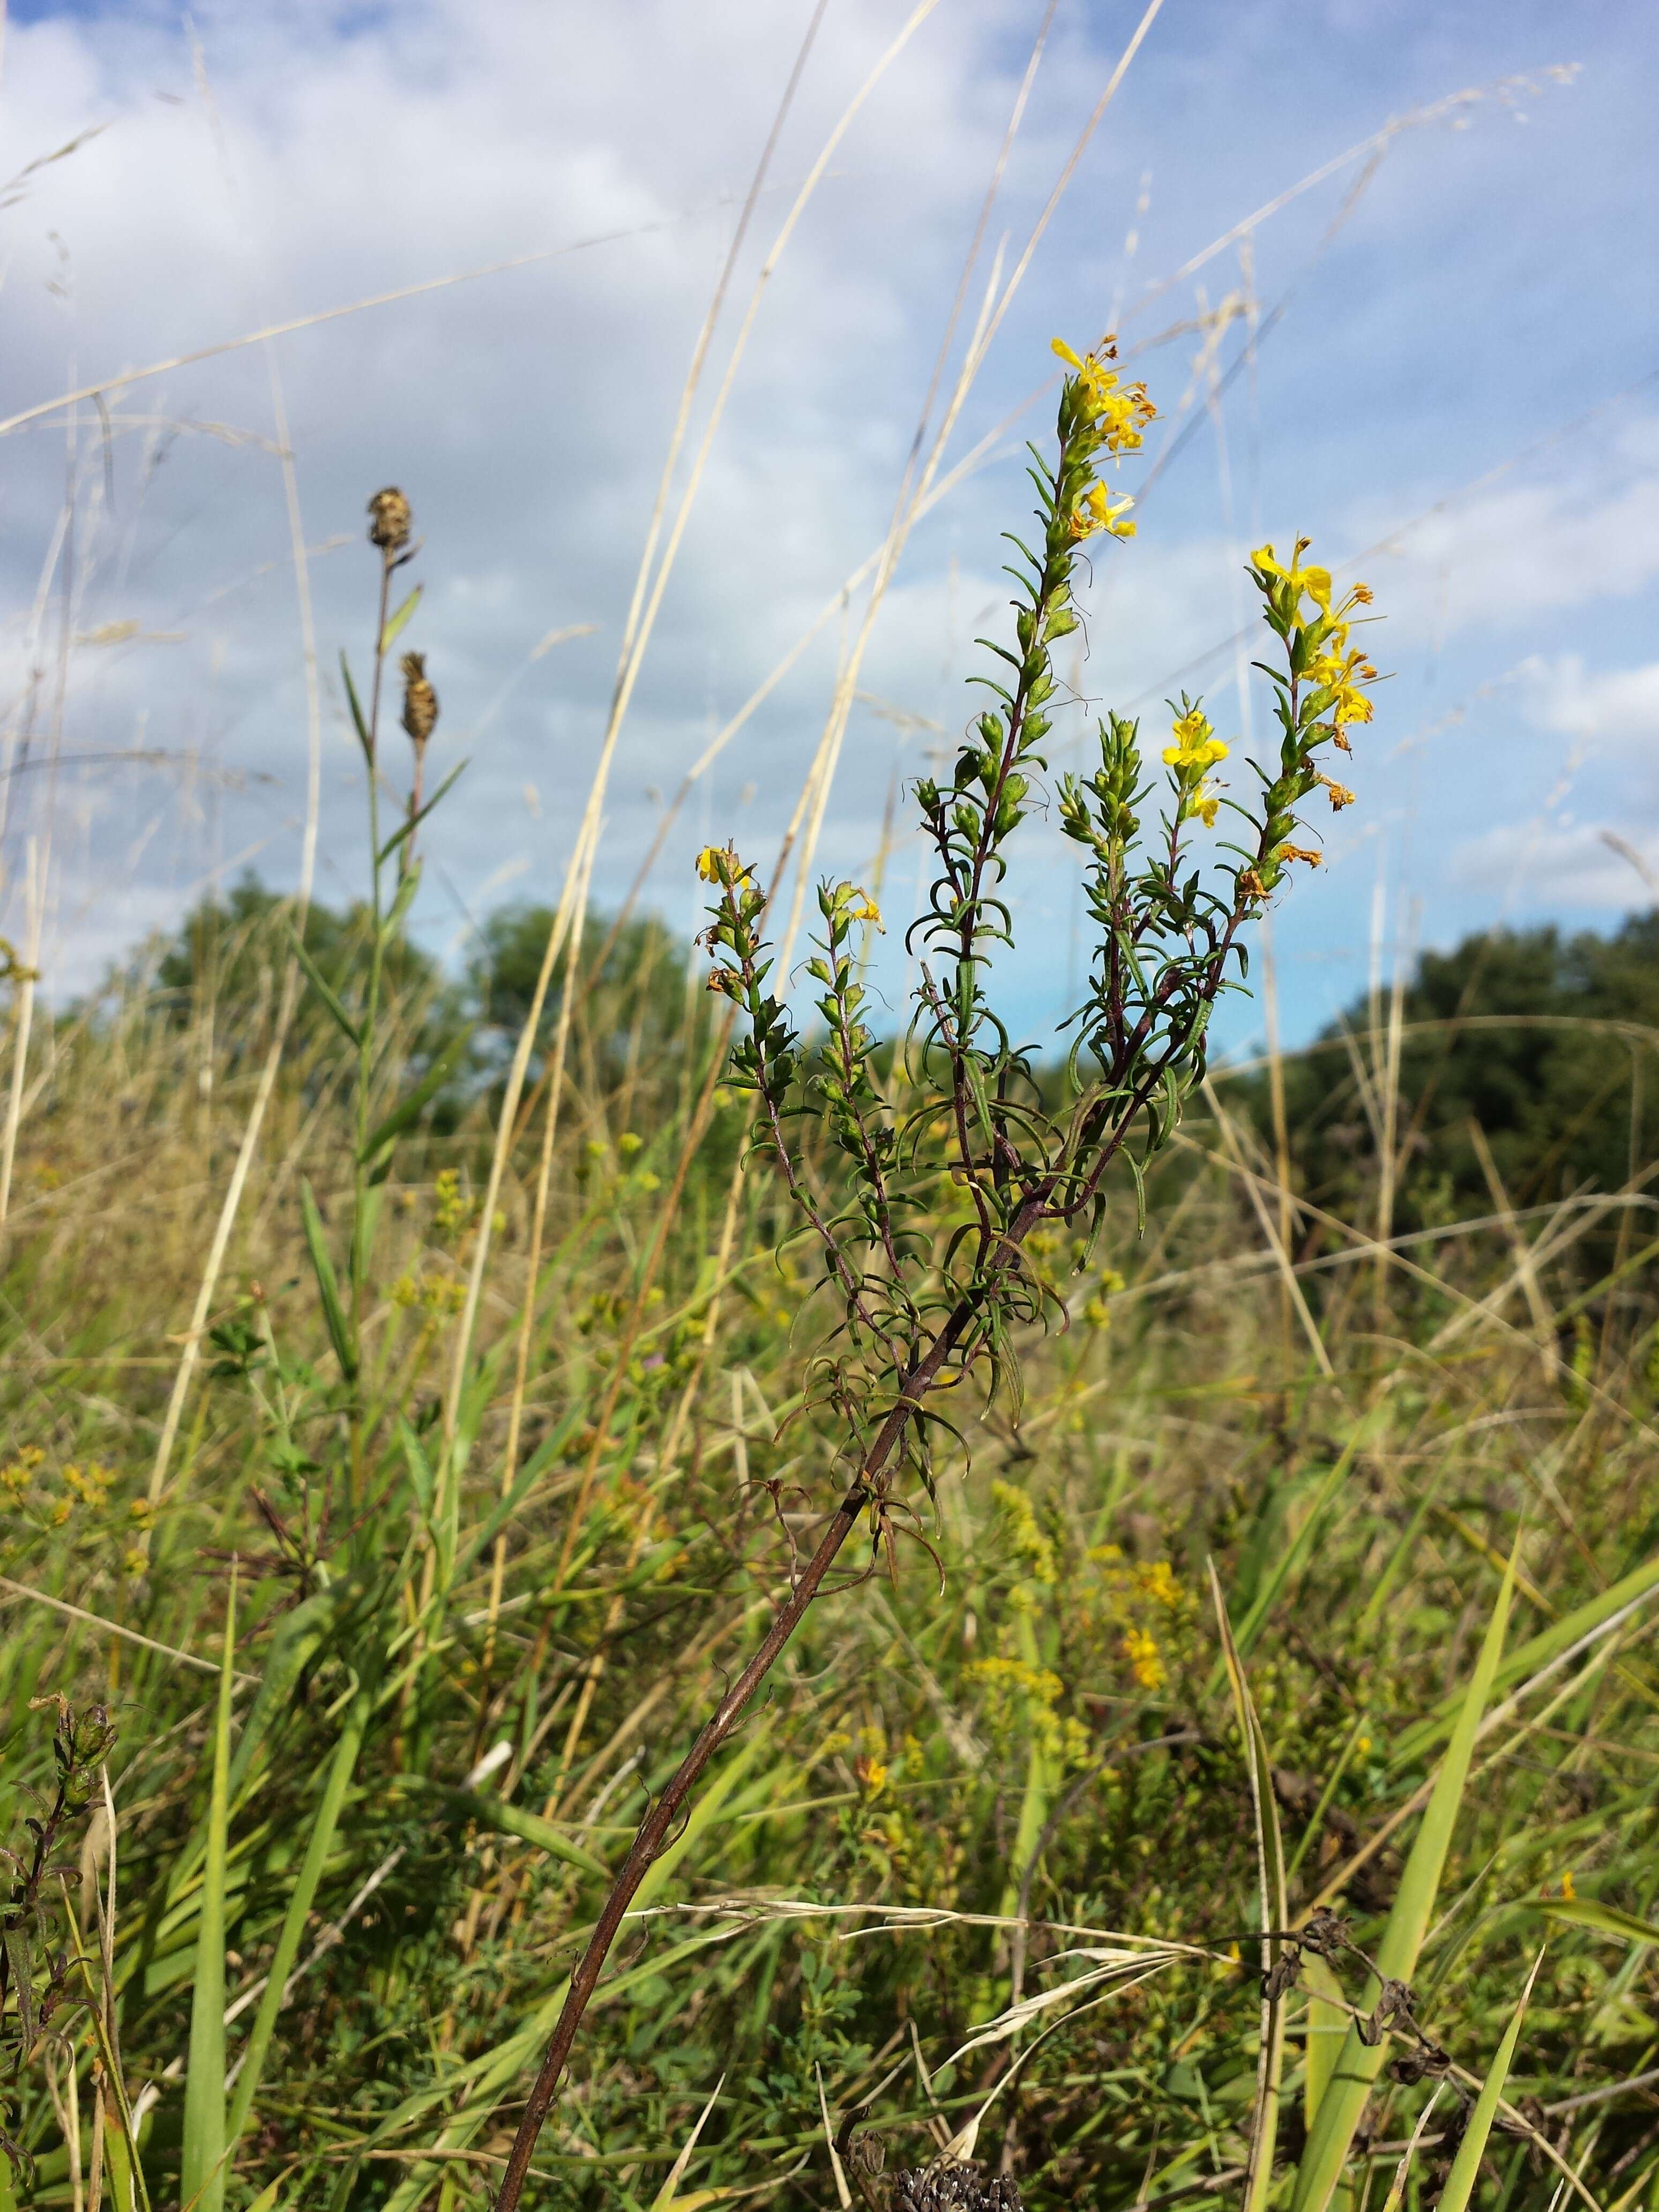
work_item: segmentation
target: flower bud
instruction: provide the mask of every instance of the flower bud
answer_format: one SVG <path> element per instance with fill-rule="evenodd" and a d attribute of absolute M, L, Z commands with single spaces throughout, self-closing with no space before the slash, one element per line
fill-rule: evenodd
<path fill-rule="evenodd" d="M 425 673 L 425 655 L 411 651 L 403 654 L 400 664 L 405 684 L 402 725 L 418 751 L 423 749 L 433 732 L 440 713 L 436 691 Z"/>
<path fill-rule="evenodd" d="M 409 544 L 412 525 L 411 507 L 406 495 L 397 487 L 386 487 L 373 495 L 367 507 L 370 520 L 369 541 L 389 557 L 400 552 Z"/>

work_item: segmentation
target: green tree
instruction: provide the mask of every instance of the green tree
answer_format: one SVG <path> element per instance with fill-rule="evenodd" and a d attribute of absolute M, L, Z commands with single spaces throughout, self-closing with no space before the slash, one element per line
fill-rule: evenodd
<path fill-rule="evenodd" d="M 267 1047 L 293 942 L 295 899 L 266 885 L 250 871 L 225 894 L 205 895 L 158 946 L 153 942 L 129 967 L 128 976 L 148 981 L 150 1000 L 167 1024 L 183 1029 L 211 1020 L 215 1046 L 234 1066 Z M 402 934 L 386 949 L 383 989 L 395 1011 L 399 1052 L 418 1067 L 453 1034 L 464 1014 L 459 990 L 431 955 Z M 313 902 L 307 916 L 303 943 L 317 967 L 349 1013 L 360 1012 L 364 997 L 371 916 L 361 902 L 337 911 Z M 301 993 L 290 1029 L 292 1065 L 308 1068 L 332 1057 L 340 1033 L 313 991 Z"/>
<path fill-rule="evenodd" d="M 1650 1171 L 1659 1158 L 1659 909 L 1629 917 L 1611 936 L 1562 933 L 1553 927 L 1471 935 L 1449 953 L 1425 952 L 1402 996 L 1397 1131 L 1401 1225 L 1420 1222 L 1450 1202 L 1461 1212 L 1488 1212 L 1493 1198 L 1483 1150 L 1513 1206 L 1547 1205 L 1583 1190 L 1613 1192 Z M 1303 1054 L 1285 1062 L 1284 1076 L 1290 1148 L 1299 1188 L 1316 1203 L 1345 1212 L 1376 1188 L 1378 1144 L 1352 1053 L 1367 1073 L 1386 1065 L 1389 1004 L 1383 1000 L 1381 1038 L 1368 1038 L 1372 1016 L 1365 1000 L 1358 1000 Z M 1249 1082 L 1250 1109 L 1265 1133 L 1271 1131 L 1271 1101 L 1265 1076 Z"/>
<path fill-rule="evenodd" d="M 616 926 L 596 912 L 586 918 L 568 1053 L 573 1078 L 604 1095 L 629 1084 L 648 1094 L 679 1073 L 686 1040 L 689 948 L 654 916 L 629 918 Z M 502 1056 L 509 1053 L 529 1014 L 553 915 L 546 907 L 520 903 L 499 909 L 486 920 L 467 970 L 466 993 L 483 1029 Z M 562 962 L 546 998 L 538 1025 L 536 1066 L 552 1043 L 562 1005 L 565 971 Z"/>

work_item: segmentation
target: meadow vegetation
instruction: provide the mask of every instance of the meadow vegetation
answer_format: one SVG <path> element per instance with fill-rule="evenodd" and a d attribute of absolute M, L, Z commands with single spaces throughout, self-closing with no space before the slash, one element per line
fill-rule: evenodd
<path fill-rule="evenodd" d="M 1147 737 L 1109 717 L 1095 775 L 1053 795 L 1082 856 L 1100 951 L 1072 1061 L 1018 1051 L 986 1004 L 1001 847 L 1042 796 L 1043 685 L 1075 548 L 1126 531 L 1092 467 L 1129 402 L 1100 354 L 1072 356 L 1006 683 L 919 807 L 939 859 L 908 1036 L 873 1036 L 859 997 L 875 906 L 856 885 L 824 886 L 812 1008 L 769 995 L 765 890 L 729 848 L 705 853 L 714 964 L 643 918 L 504 914 L 455 981 L 409 939 L 431 793 L 409 790 L 433 726 L 406 668 L 407 752 L 388 726 L 408 516 L 376 503 L 381 595 L 358 727 L 375 812 L 364 902 L 337 915 L 243 887 L 36 1033 L 18 1084 L 0 1297 L 3 1911 L 0 2203 L 408 2211 L 491 2201 L 533 2075 L 633 1839 L 841 1514 L 842 1559 L 645 1863 L 530 2166 L 526 2203 L 994 2203 L 1001 2179 L 1029 2205 L 1623 2207 L 1659 2204 L 1659 1666 L 1652 1124 L 1653 916 L 1606 942 L 1489 937 L 1380 990 L 1301 1058 L 1206 1069 L 1204 1025 L 1240 943 L 1297 860 L 1295 807 L 1352 797 L 1311 763 L 1361 720 L 1363 664 L 1323 571 L 1255 556 L 1285 748 L 1232 857 L 1188 878 L 1187 843 L 1244 808 L 1214 777 L 1226 749 L 1191 701 Z M 229 1247 L 193 1335 L 210 1224 L 240 1173 Z"/>

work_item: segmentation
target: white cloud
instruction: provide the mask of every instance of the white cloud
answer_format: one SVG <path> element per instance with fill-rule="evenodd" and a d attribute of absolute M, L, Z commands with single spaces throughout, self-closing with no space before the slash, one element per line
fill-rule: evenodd
<path fill-rule="evenodd" d="M 1625 751 L 1639 750 L 1644 757 L 1659 734 L 1659 662 L 1592 672 L 1579 654 L 1565 654 L 1552 660 L 1536 659 L 1528 666 L 1533 686 L 1532 714 L 1542 726 L 1595 744 L 1597 751 L 1615 757 Z"/>
<path fill-rule="evenodd" d="M 257 324 L 618 229 L 622 240 L 326 324 L 283 341 L 279 354 L 307 538 L 349 544 L 313 563 L 319 641 L 330 687 L 320 890 L 338 898 L 356 886 L 362 794 L 331 665 L 343 640 L 361 660 L 374 587 L 362 507 L 376 484 L 404 482 L 427 538 L 418 641 L 433 657 L 447 751 L 501 699 L 433 851 L 465 899 L 503 879 L 539 896 L 556 885 L 591 765 L 680 377 L 808 10 L 766 0 L 619 0 L 596 9 L 414 0 L 388 11 L 322 0 L 205 0 L 208 115 L 173 16 L 113 1 L 9 30 L 1 114 L 19 167 L 101 120 L 105 134 L 33 176 L 0 224 L 8 336 L 0 416 L 98 374 L 216 343 Z M 646 666 L 611 790 L 600 891 L 617 896 L 679 774 L 883 537 L 957 276 L 1042 1 L 945 0 L 867 102 L 769 284 Z M 1226 544 L 1209 429 L 1145 505 L 1136 546 L 1103 556 L 1083 688 L 1103 704 L 1157 703 L 1172 672 L 1231 720 L 1231 653 L 1179 675 L 1244 616 L 1236 568 L 1249 519 L 1326 532 L 1358 511 L 1397 520 L 1404 453 L 1426 505 L 1478 455 L 1537 434 L 1548 394 L 1492 395 L 1459 378 L 1460 309 L 1499 243 L 1550 270 L 1590 269 L 1601 237 L 1582 203 L 1617 144 L 1640 148 L 1648 120 L 1627 80 L 1591 74 L 1534 124 L 1408 137 L 1316 271 L 1305 264 L 1349 181 L 1339 178 L 1256 241 L 1264 300 L 1295 283 L 1294 312 L 1227 399 L 1235 545 Z M 135 744 L 200 758 L 197 778 L 64 773 L 62 963 L 165 913 L 212 868 L 261 838 L 270 873 L 291 874 L 304 782 L 303 685 L 266 356 L 257 348 L 159 377 L 112 398 L 108 503 L 100 419 L 82 408 L 70 630 L 137 622 L 142 635 L 74 654 L 60 736 L 66 756 Z M 1174 268 L 1244 211 L 1392 112 L 1550 52 L 1550 19 L 1425 10 L 1379 33 L 1374 11 L 1328 9 L 1316 41 L 1267 0 L 1164 15 L 1051 231 L 956 443 L 960 453 L 1036 382 L 1052 329 L 1085 336 L 1127 283 L 1121 246 L 1146 170 L 1154 175 L 1137 280 Z M 1380 586 L 1402 645 L 1631 601 L 1659 568 L 1659 447 L 1647 417 L 1619 428 L 1624 482 L 1577 465 L 1504 484 L 1423 526 Z M 917 533 L 873 644 L 864 686 L 956 732 L 971 708 L 972 630 L 1006 622 L 995 535 L 1027 507 L 1017 454 L 976 476 Z M 790 811 L 858 601 L 827 628 L 720 763 L 684 824 L 686 842 L 738 823 L 763 851 Z M 836 0 L 825 15 L 733 294 L 738 311 L 809 161 L 908 11 L 909 0 Z M 1017 251 L 1115 58 L 1118 12 L 1062 6 L 989 242 Z M 10 437 L 0 479 L 0 719 L 27 687 L 31 610 L 62 506 L 65 436 L 58 422 Z M 825 859 L 860 866 L 877 833 L 894 763 L 892 726 L 861 709 L 849 731 Z M 50 744 L 64 569 L 55 568 L 33 654 L 42 678 L 33 744 Z M 20 777 L 0 865 L 14 898 L 21 832 L 46 779 Z M 1141 362 L 1166 404 L 1185 382 L 1187 342 Z M 531 660 L 549 631 L 591 622 L 596 632 Z M 664 899 L 682 910 L 684 852 L 670 847 Z M 1161 300 L 1142 331 L 1191 311 L 1180 292 Z M 1204 270 L 1213 300 L 1238 278 L 1231 259 Z M 434 871 L 435 934 L 449 927 Z"/>
<path fill-rule="evenodd" d="M 1622 829 L 1516 823 L 1497 824 L 1459 846 L 1454 857 L 1453 878 L 1457 886 L 1496 896 L 1505 907 L 1537 914 L 1577 908 L 1617 914 L 1651 901 L 1659 872 L 1659 839 L 1650 833 L 1638 839 Z"/>

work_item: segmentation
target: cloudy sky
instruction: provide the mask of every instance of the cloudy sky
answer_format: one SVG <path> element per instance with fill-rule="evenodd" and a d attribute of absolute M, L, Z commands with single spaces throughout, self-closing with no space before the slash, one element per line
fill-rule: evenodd
<path fill-rule="evenodd" d="M 1354 764 L 1359 805 L 1326 828 L 1328 863 L 1275 920 L 1285 1030 L 1304 1036 L 1365 983 L 1369 963 L 1504 919 L 1606 925 L 1650 898 L 1659 868 L 1659 293 L 1653 282 L 1659 174 L 1650 117 L 1659 20 L 1648 0 L 210 0 L 198 8 L 14 0 L 4 33 L 0 211 L 0 683 L 5 933 L 27 938 L 32 880 L 45 884 L 42 968 L 64 991 L 244 865 L 291 884 L 303 854 L 308 738 L 297 513 L 322 676 L 318 896 L 337 902 L 362 884 L 362 775 L 335 674 L 341 647 L 366 661 L 376 570 L 361 532 L 368 494 L 397 482 L 415 503 L 425 597 L 412 629 L 444 703 L 434 759 L 471 763 L 433 831 L 420 929 L 451 955 L 493 904 L 557 894 L 600 749 L 629 606 L 688 366 L 792 75 L 796 82 L 735 258 L 668 505 L 691 495 L 608 778 L 596 896 L 622 897 L 691 766 L 789 661 L 682 801 L 647 895 L 689 924 L 696 845 L 727 835 L 768 866 L 823 738 L 842 668 L 857 690 L 823 810 L 817 865 L 883 882 L 890 921 L 918 879 L 901 786 L 968 714 L 976 635 L 1006 623 L 997 532 L 1022 525 L 1021 439 L 1052 428 L 1051 334 L 1086 343 L 1113 321 L 1164 411 L 1139 469 L 1140 538 L 1096 562 L 1086 661 L 1064 671 L 1094 708 L 1133 707 L 1160 736 L 1166 693 L 1203 690 L 1224 736 L 1263 728 L 1246 676 L 1244 550 L 1297 532 L 1376 590 L 1386 685 Z M 1033 1032 L 1059 1012 L 1087 956 L 1061 839 L 1036 823 L 1016 887 L 1023 946 L 1007 985 Z M 996 327 L 872 621 L 871 562 L 891 528 L 921 424 L 924 463 L 988 300 Z M 1093 134 L 1089 123 L 1138 30 L 1141 40 Z M 1082 709 L 1061 726 L 1056 766 L 1076 756 Z"/>

